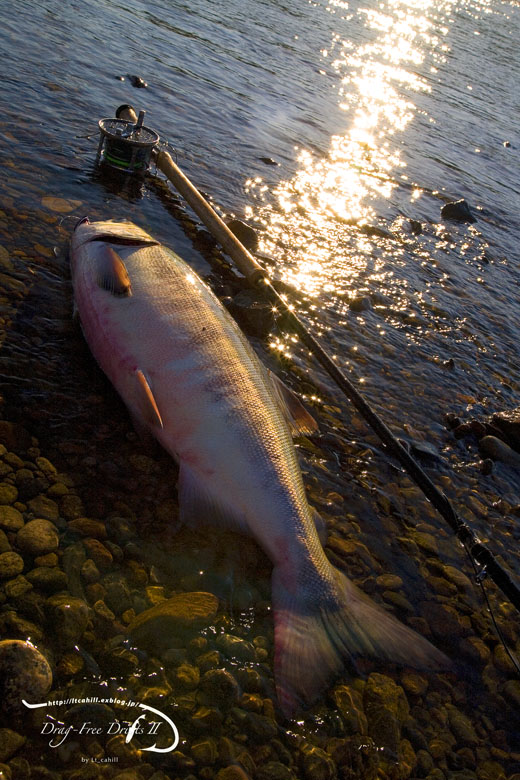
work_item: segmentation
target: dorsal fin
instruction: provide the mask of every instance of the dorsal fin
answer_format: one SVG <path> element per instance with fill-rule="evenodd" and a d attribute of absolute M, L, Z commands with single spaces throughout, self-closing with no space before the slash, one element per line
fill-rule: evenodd
<path fill-rule="evenodd" d="M 274 394 L 285 417 L 291 429 L 292 435 L 309 435 L 317 432 L 318 428 L 317 422 L 305 408 L 296 394 L 279 379 L 270 369 L 266 369 L 269 378 L 274 391 Z"/>
<path fill-rule="evenodd" d="M 137 399 L 142 418 L 149 424 L 163 428 L 163 424 L 161 416 L 150 386 L 144 374 L 140 369 L 136 369 L 135 374 L 137 382 Z"/>
<path fill-rule="evenodd" d="M 104 246 L 102 256 L 98 262 L 98 285 L 115 296 L 126 297 L 131 295 L 131 285 L 128 273 L 125 265 L 122 259 L 112 247 Z"/>

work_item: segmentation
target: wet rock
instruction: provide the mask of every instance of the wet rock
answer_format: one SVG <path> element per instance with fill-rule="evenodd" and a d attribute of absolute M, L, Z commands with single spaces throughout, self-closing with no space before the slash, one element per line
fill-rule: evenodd
<path fill-rule="evenodd" d="M 450 728 L 458 743 L 465 745 L 477 745 L 479 740 L 474 728 L 469 718 L 452 705 L 448 704 L 446 705 L 448 712 Z"/>
<path fill-rule="evenodd" d="M 229 306 L 229 310 L 244 328 L 244 329 L 252 331 L 255 335 L 264 336 L 270 332 L 274 326 L 275 320 L 272 305 L 259 296 L 257 292 L 253 290 L 243 290 L 234 296 Z"/>
<path fill-rule="evenodd" d="M 218 600 L 213 594 L 202 592 L 191 592 L 178 594 L 139 614 L 129 626 L 129 633 L 139 646 L 148 647 L 154 650 L 166 649 L 171 641 L 170 637 L 177 637 L 184 632 L 208 625 L 215 617 L 218 606 Z"/>
<path fill-rule="evenodd" d="M 24 520 L 22 515 L 16 508 L 9 506 L 0 506 L 0 528 L 6 531 L 18 531 L 24 524 Z"/>
<path fill-rule="evenodd" d="M 33 556 L 43 555 L 56 550 L 59 544 L 59 538 L 55 525 L 49 521 L 44 519 L 35 519 L 24 525 L 17 533 L 17 544 L 22 551 Z"/>
<path fill-rule="evenodd" d="M 276 722 L 265 716 L 251 712 L 240 711 L 239 721 L 245 730 L 250 736 L 252 740 L 261 743 L 268 742 L 278 735 L 278 728 Z M 231 711 L 236 714 L 238 710 L 235 709 Z"/>
<path fill-rule="evenodd" d="M 17 599 L 24 594 L 31 590 L 33 586 L 23 575 L 19 575 L 15 578 L 7 581 L 4 586 L 4 591 L 8 599 L 11 600 Z"/>
<path fill-rule="evenodd" d="M 346 739 L 336 739 L 329 741 L 327 749 L 333 760 L 340 769 L 340 777 L 346 780 L 373 780 L 383 776 L 378 774 L 379 764 L 378 750 L 371 738 L 367 736 L 355 735 Z"/>
<path fill-rule="evenodd" d="M 343 718 L 346 733 L 352 735 L 357 733 L 364 734 L 368 734 L 368 726 L 367 719 L 362 709 L 359 695 L 351 690 L 348 686 L 340 685 L 335 688 L 333 692 L 333 699 Z"/>
<path fill-rule="evenodd" d="M 113 562 L 113 557 L 110 552 L 100 540 L 92 538 L 84 538 L 83 544 L 87 552 L 88 557 L 90 557 L 98 568 L 102 571 L 109 570 Z"/>
<path fill-rule="evenodd" d="M 520 680 L 515 679 L 511 679 L 506 682 L 503 687 L 503 693 L 507 700 L 512 703 L 515 707 L 520 708 Z"/>
<path fill-rule="evenodd" d="M 489 457 L 494 460 L 502 462 L 515 468 L 520 470 L 520 454 L 514 450 L 507 444 L 495 436 L 487 435 L 479 441 L 479 449 L 482 454 Z"/>
<path fill-rule="evenodd" d="M 269 157 L 259 157 L 261 158 L 257 158 L 266 165 L 275 166 L 279 166 L 279 163 L 274 160 L 273 158 Z"/>
<path fill-rule="evenodd" d="M 401 675 L 401 679 L 402 685 L 405 691 L 415 696 L 422 696 L 428 688 L 428 680 L 415 672 L 409 671 L 404 671 Z"/>
<path fill-rule="evenodd" d="M 31 642 L 38 642 L 42 640 L 43 636 L 43 631 L 35 623 L 25 619 L 19 615 L 13 610 L 9 610 L 0 614 L 0 634 L 23 639 L 30 639 Z"/>
<path fill-rule="evenodd" d="M 200 706 L 193 714 L 190 719 L 193 726 L 200 730 L 207 731 L 211 733 L 215 733 L 219 730 L 223 720 L 222 713 L 214 707 Z"/>
<path fill-rule="evenodd" d="M 96 565 L 92 559 L 88 558 L 83 564 L 81 568 L 81 575 L 85 582 L 90 583 L 98 582 L 101 576 L 99 570 Z"/>
<path fill-rule="evenodd" d="M 2 640 L 0 644 L 0 706 L 5 717 L 23 711 L 22 699 L 35 703 L 42 701 L 52 686 L 52 672 L 47 660 L 31 643 L 20 640 Z"/>
<path fill-rule="evenodd" d="M 358 296 L 349 300 L 349 307 L 351 311 L 358 313 L 372 309 L 372 304 L 370 298 L 367 296 Z"/>
<path fill-rule="evenodd" d="M 68 493 L 61 498 L 59 506 L 62 516 L 68 520 L 72 520 L 83 517 L 85 513 L 82 501 L 78 496 L 71 493 Z"/>
<path fill-rule="evenodd" d="M 297 780 L 297 779 L 294 773 L 289 767 L 278 761 L 269 761 L 258 769 L 256 776 L 256 780 Z"/>
<path fill-rule="evenodd" d="M 402 578 L 396 575 L 387 573 L 381 575 L 376 578 L 376 584 L 378 589 L 383 590 L 397 590 L 401 588 L 403 584 Z"/>
<path fill-rule="evenodd" d="M 252 661 L 256 660 L 256 652 L 254 646 L 250 643 L 238 637 L 228 634 L 220 634 L 215 642 L 224 655 L 231 659 L 242 661 Z"/>
<path fill-rule="evenodd" d="M 446 203 L 441 210 L 441 215 L 443 219 L 464 222 L 474 223 L 476 220 L 472 214 L 467 203 L 463 198 L 457 201 Z"/>
<path fill-rule="evenodd" d="M 256 251 L 258 244 L 258 237 L 255 230 L 241 220 L 237 219 L 231 219 L 226 222 L 228 227 L 246 249 L 252 252 Z"/>
<path fill-rule="evenodd" d="M 211 766 L 216 763 L 218 756 L 217 746 L 215 740 L 211 738 L 206 738 L 206 739 L 193 743 L 191 747 L 191 753 L 196 763 L 200 766 Z"/>
<path fill-rule="evenodd" d="M 57 567 L 40 566 L 42 567 L 37 567 L 26 574 L 27 580 L 36 588 L 45 592 L 53 593 L 67 588 L 68 582 L 67 574 Z"/>
<path fill-rule="evenodd" d="M 181 663 L 170 677 L 173 685 L 178 689 L 184 691 L 192 690 L 198 687 L 200 679 L 200 671 L 197 667 L 187 663 Z"/>
<path fill-rule="evenodd" d="M 449 637 L 454 640 L 461 637 L 464 632 L 463 626 L 460 622 L 458 612 L 451 606 L 434 602 L 422 602 L 420 606 L 426 620 L 434 637 L 442 639 Z"/>
<path fill-rule="evenodd" d="M 15 577 L 23 571 L 24 567 L 24 562 L 21 556 L 14 552 L 5 552 L 0 555 L 0 580 L 9 579 Z"/>
<path fill-rule="evenodd" d="M 200 684 L 200 690 L 204 695 L 208 704 L 214 704 L 224 709 L 234 706 L 238 701 L 240 693 L 239 685 L 231 673 L 224 669 L 211 669 L 202 676 Z"/>
<path fill-rule="evenodd" d="M 0 554 L 11 550 L 11 546 L 9 542 L 8 538 L 6 534 L 3 530 L 0 529 Z"/>
<path fill-rule="evenodd" d="M 413 219 L 409 219 L 408 221 L 411 233 L 415 235 L 419 235 L 422 234 L 423 230 L 423 226 L 421 222 L 417 220 Z"/>
<path fill-rule="evenodd" d="M 40 495 L 28 501 L 28 506 L 31 512 L 37 517 L 46 519 L 55 522 L 59 520 L 59 510 L 56 502 L 46 496 Z"/>
<path fill-rule="evenodd" d="M 17 500 L 18 496 L 18 491 L 16 487 L 8 483 L 0 483 L 0 505 L 12 504 Z"/>
<path fill-rule="evenodd" d="M 494 414 L 491 419 L 491 424 L 497 427 L 504 437 L 507 442 L 514 448 L 520 452 L 520 407 L 517 407 L 510 411 L 501 412 Z"/>
<path fill-rule="evenodd" d="M 395 683 L 392 679 L 377 673 L 371 673 L 365 687 L 363 699 L 364 703 L 364 709 L 368 723 L 368 732 L 378 746 L 386 749 L 396 757 L 398 753 L 401 733 L 401 723 L 408 717 L 408 704 L 403 689 Z"/>
<path fill-rule="evenodd" d="M 89 619 L 89 609 L 87 604 L 82 599 L 66 594 L 54 594 L 47 599 L 46 606 L 47 615 L 51 626 L 59 626 L 59 633 L 57 633 L 57 638 L 59 645 L 65 649 L 73 647 L 82 636 L 87 627 Z"/>
<path fill-rule="evenodd" d="M 302 768 L 304 777 L 308 780 L 334 780 L 336 777 L 336 768 L 334 763 L 330 756 L 323 750 L 318 747 L 308 745 L 302 750 L 303 754 Z"/>
<path fill-rule="evenodd" d="M 5 728 L 0 728 L 0 761 L 3 762 L 7 761 L 17 752 L 22 748 L 26 741 L 26 737 L 19 734 L 11 729 Z"/>
<path fill-rule="evenodd" d="M 147 88 L 148 86 L 147 82 L 139 76 L 131 74 L 127 74 L 127 77 L 133 87 L 138 88 Z"/>

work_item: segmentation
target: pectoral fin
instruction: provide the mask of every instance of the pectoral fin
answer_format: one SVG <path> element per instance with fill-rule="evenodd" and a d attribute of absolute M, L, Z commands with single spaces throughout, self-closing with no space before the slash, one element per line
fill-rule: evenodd
<path fill-rule="evenodd" d="M 104 246 L 102 255 L 98 261 L 98 285 L 112 294 L 121 297 L 127 297 L 131 295 L 131 285 L 128 273 L 125 264 L 117 252 L 112 247 Z"/>
<path fill-rule="evenodd" d="M 309 435 L 317 432 L 318 428 L 317 422 L 305 408 L 295 393 L 288 387 L 270 370 L 266 368 L 276 398 L 283 413 L 292 431 L 293 435 Z"/>
<path fill-rule="evenodd" d="M 161 416 L 150 386 L 143 372 L 138 368 L 135 373 L 137 388 L 137 394 L 138 406 L 143 420 L 150 425 L 163 428 L 163 424 Z"/>

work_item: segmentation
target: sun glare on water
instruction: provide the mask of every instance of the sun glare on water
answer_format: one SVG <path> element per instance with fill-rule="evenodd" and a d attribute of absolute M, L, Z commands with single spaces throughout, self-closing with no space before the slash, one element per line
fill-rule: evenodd
<path fill-rule="evenodd" d="M 353 14 L 346 2 L 330 0 L 328 9 L 337 19 L 336 32 L 329 48 L 322 51 L 322 57 L 328 68 L 341 77 L 337 103 L 345 115 L 345 134 L 331 136 L 327 156 L 319 156 L 304 148 L 298 149 L 296 174 L 290 180 L 282 181 L 270 194 L 260 176 L 246 184 L 256 203 L 248 215 L 266 225 L 264 250 L 277 258 L 285 281 L 311 297 L 322 293 L 357 294 L 356 281 L 362 274 L 366 283 L 371 245 L 368 238 L 378 219 L 378 205 L 388 200 L 404 175 L 405 166 L 399 148 L 407 129 L 417 113 L 415 94 L 431 90 L 429 79 L 423 74 L 432 66 L 424 63 L 427 56 L 432 63 L 442 56 L 442 28 L 431 19 L 439 12 L 432 0 L 388 0 L 376 10 L 360 9 L 356 11 L 371 34 L 368 40 L 356 45 L 347 37 Z M 385 275 L 376 268 L 382 290 L 385 283 Z M 420 190 L 414 190 L 413 199 L 420 198 Z"/>

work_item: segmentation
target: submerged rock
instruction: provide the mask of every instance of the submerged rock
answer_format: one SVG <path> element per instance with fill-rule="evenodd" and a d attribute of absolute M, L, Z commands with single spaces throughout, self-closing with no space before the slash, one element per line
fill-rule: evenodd
<path fill-rule="evenodd" d="M 496 461 L 497 460 L 519 469 L 520 469 L 520 454 L 514 450 L 504 442 L 496 437 L 488 435 L 481 439 L 479 443 L 479 448 L 481 452 Z"/>
<path fill-rule="evenodd" d="M 0 642 L 0 706 L 3 714 L 7 716 L 20 712 L 24 709 L 22 698 L 31 703 L 38 703 L 45 697 L 52 685 L 52 671 L 46 658 L 30 642 L 26 641 L 9 639 Z"/>
<path fill-rule="evenodd" d="M 56 638 L 61 647 L 68 648 L 73 647 L 81 637 L 86 629 L 89 619 L 89 610 L 88 606 L 82 599 L 66 594 L 61 593 L 49 597 L 46 604 L 48 617 L 50 626 L 56 630 Z"/>
<path fill-rule="evenodd" d="M 0 580 L 10 579 L 10 578 L 15 577 L 23 571 L 24 567 L 24 562 L 22 557 L 16 553 L 11 551 L 0 554 Z"/>
<path fill-rule="evenodd" d="M 443 206 L 441 210 L 441 215 L 444 219 L 462 222 L 467 222 L 474 223 L 476 220 L 472 214 L 467 203 L 464 199 L 460 199 L 460 200 L 448 203 Z"/>
<path fill-rule="evenodd" d="M 231 219 L 226 222 L 228 227 L 248 251 L 256 251 L 258 244 L 258 237 L 256 231 L 240 219 Z"/>
<path fill-rule="evenodd" d="M 178 594 L 140 613 L 130 624 L 128 629 L 132 638 L 137 644 L 154 650 L 165 649 L 178 634 L 188 630 L 208 625 L 215 617 L 218 606 L 218 600 L 213 594 L 204 592 L 179 593 Z"/>
<path fill-rule="evenodd" d="M 139 76 L 130 74 L 126 74 L 132 86 L 136 88 L 147 88 L 148 86 L 147 82 Z"/>

